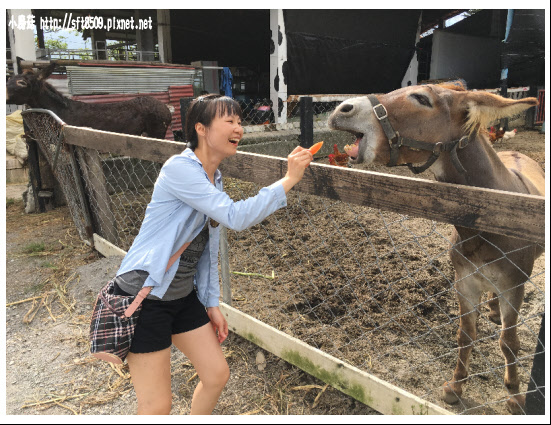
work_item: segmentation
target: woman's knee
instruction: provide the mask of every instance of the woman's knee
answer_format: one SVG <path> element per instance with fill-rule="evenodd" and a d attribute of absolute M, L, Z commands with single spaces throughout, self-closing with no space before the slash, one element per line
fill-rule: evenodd
<path fill-rule="evenodd" d="M 222 375 L 221 379 L 223 382 L 224 387 L 230 379 L 230 371 L 229 367 L 226 362 Z"/>
<path fill-rule="evenodd" d="M 230 370 L 228 365 L 224 360 L 224 363 L 215 368 L 212 368 L 206 376 L 201 377 L 201 381 L 203 382 L 203 385 L 210 386 L 218 388 L 224 388 L 228 381 L 230 377 Z"/>

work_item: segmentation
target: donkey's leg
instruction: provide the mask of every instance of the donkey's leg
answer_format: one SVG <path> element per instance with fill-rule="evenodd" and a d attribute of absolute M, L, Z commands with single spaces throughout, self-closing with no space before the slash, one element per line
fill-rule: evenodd
<path fill-rule="evenodd" d="M 510 412 L 514 414 L 524 414 L 525 396 L 519 394 L 519 381 L 517 363 L 517 357 L 520 347 L 520 343 L 517 330 L 518 317 L 518 313 L 524 297 L 524 285 L 522 284 L 511 290 L 507 291 L 502 294 L 503 299 L 500 301 L 501 311 L 502 330 L 499 341 L 502 352 L 505 358 L 505 372 L 504 383 L 511 397 L 507 402 L 507 406 Z"/>
<path fill-rule="evenodd" d="M 488 303 L 490 310 L 488 317 L 492 322 L 496 324 L 501 325 L 501 320 L 500 305 L 498 296 L 496 293 L 492 293 L 488 296 L 490 296 Z"/>
<path fill-rule="evenodd" d="M 477 307 L 481 292 L 475 278 L 470 277 L 457 282 L 456 286 L 458 293 L 460 322 L 457 337 L 459 352 L 457 364 L 454 373 L 452 381 L 443 383 L 443 400 L 449 404 L 453 404 L 459 401 L 459 398 L 462 394 L 462 387 L 468 375 L 469 362 L 473 344 L 476 339 L 476 320 L 478 315 L 478 311 Z"/>

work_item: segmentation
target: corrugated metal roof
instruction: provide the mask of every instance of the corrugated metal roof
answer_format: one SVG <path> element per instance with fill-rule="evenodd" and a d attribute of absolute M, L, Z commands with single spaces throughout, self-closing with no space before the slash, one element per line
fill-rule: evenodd
<path fill-rule="evenodd" d="M 53 74 L 47 79 L 47 82 L 51 84 L 55 89 L 65 96 L 69 96 L 68 83 L 67 75 Z"/>
<path fill-rule="evenodd" d="M 111 93 L 141 93 L 166 92 L 170 86 L 180 86 L 193 84 L 195 69 L 191 68 L 142 68 L 94 67 L 66 66 L 69 83 L 69 91 L 72 96 L 77 95 Z"/>
<path fill-rule="evenodd" d="M 138 93 L 114 93 L 99 95 L 80 95 L 72 96 L 72 100 L 77 100 L 88 103 L 112 103 L 125 101 L 140 96 L 151 96 L 170 106 L 174 107 L 174 111 L 172 114 L 172 120 L 171 125 L 167 130 L 165 139 L 170 140 L 174 140 L 173 131 L 182 130 L 182 125 L 180 111 L 180 97 L 193 97 L 193 87 L 190 85 L 174 86 L 168 87 L 166 91 L 162 92 Z"/>
<path fill-rule="evenodd" d="M 169 96 L 168 92 L 155 92 L 151 93 L 115 93 L 99 95 L 82 95 L 72 96 L 72 99 L 82 101 L 88 103 L 111 103 L 120 102 L 132 99 L 139 96 L 152 96 L 166 104 L 170 103 L 169 102 Z"/>

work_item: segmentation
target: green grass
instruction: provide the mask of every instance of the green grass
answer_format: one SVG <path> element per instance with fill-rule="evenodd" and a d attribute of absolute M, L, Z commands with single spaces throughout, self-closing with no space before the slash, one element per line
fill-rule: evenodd
<path fill-rule="evenodd" d="M 46 261 L 41 264 L 41 267 L 45 268 L 58 269 L 58 267 L 52 263 L 48 261 Z"/>
<path fill-rule="evenodd" d="M 16 200 L 13 198 L 7 198 L 6 201 L 6 207 L 8 207 L 15 204 Z"/>
<path fill-rule="evenodd" d="M 23 252 L 27 254 L 33 254 L 37 253 L 42 252 L 45 250 L 45 246 L 43 242 L 34 242 L 29 244 L 23 248 Z"/>

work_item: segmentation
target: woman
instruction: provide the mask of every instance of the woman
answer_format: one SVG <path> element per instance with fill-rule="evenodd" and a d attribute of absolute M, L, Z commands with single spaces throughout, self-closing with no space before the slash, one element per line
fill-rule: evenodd
<path fill-rule="evenodd" d="M 313 159 L 309 150 L 298 147 L 288 156 L 288 169 L 284 178 L 260 190 L 257 195 L 246 200 L 235 202 L 222 190 L 222 178 L 218 168 L 222 160 L 235 154 L 243 132 L 241 124 L 242 113 L 238 103 L 230 98 L 218 95 L 205 95 L 194 100 L 188 110 L 185 130 L 188 148 L 180 154 L 172 157 L 163 165 L 158 178 L 139 233 L 124 259 L 115 279 L 117 294 L 136 294 L 144 286 L 153 286 L 152 290 L 144 302 L 130 351 L 127 359 L 138 401 L 138 414 L 170 414 L 172 400 L 170 362 L 170 348 L 173 343 L 194 365 L 200 380 L 192 397 L 191 414 L 211 414 L 229 377 L 229 369 L 220 346 L 228 334 L 228 324 L 219 309 L 219 289 L 218 266 L 219 224 L 238 231 L 258 223 L 280 208 L 286 206 L 286 193 L 302 179 L 305 169 Z"/>

